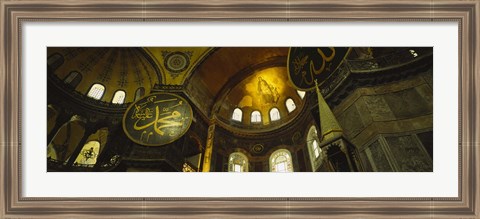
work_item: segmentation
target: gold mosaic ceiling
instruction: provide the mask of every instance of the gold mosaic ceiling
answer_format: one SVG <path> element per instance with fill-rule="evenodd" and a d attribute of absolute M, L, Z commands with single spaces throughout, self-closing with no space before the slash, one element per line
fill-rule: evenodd
<path fill-rule="evenodd" d="M 155 84 L 164 85 L 181 85 L 188 84 L 197 90 L 186 90 L 194 104 L 208 117 L 215 106 L 220 106 L 221 110 L 215 111 L 226 119 L 230 118 L 232 110 L 236 107 L 240 107 L 247 114 L 253 110 L 261 110 L 264 122 L 268 124 L 268 111 L 273 107 L 280 108 L 280 114 L 288 114 L 285 108 L 285 98 L 292 97 L 296 103 L 300 104 L 301 100 L 289 83 L 285 68 L 288 54 L 288 47 L 224 47 L 220 48 L 202 47 L 155 47 L 133 48 L 107 48 L 95 47 L 75 48 L 71 47 L 63 48 L 52 47 L 47 50 L 49 56 L 56 53 L 61 54 L 65 62 L 53 73 L 62 80 L 66 78 L 71 71 L 78 71 L 82 76 L 82 80 L 75 90 L 86 95 L 93 84 L 99 83 L 105 86 L 106 90 L 101 101 L 110 102 L 116 90 L 122 90 L 126 92 L 126 103 L 133 102 L 135 98 L 135 91 L 140 87 L 145 88 L 145 94 L 149 94 Z"/>
<path fill-rule="evenodd" d="M 149 93 L 154 84 L 159 82 L 157 72 L 141 48 L 123 48 L 85 47 L 79 48 L 69 47 L 65 48 L 55 47 L 51 47 L 47 49 L 48 56 L 59 54 L 64 58 L 64 62 L 54 73 L 59 79 L 63 80 L 72 72 L 79 72 L 82 77 L 81 81 L 74 89 L 83 94 L 87 94 L 92 85 L 96 83 L 102 84 L 105 88 L 105 92 L 101 100 L 107 102 L 111 101 L 116 91 L 121 90 L 126 91 L 126 98 L 125 102 L 132 102 L 135 98 L 135 93 L 138 88 L 143 87 L 146 93 Z"/>

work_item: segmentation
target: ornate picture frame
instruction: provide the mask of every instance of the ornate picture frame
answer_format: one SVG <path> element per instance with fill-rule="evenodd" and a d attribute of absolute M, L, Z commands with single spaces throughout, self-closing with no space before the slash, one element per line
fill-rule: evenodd
<path fill-rule="evenodd" d="M 0 191 L 0 214 L 2 218 L 106 218 L 114 217 L 129 218 L 163 217 L 200 218 L 218 217 L 223 218 L 281 218 L 356 217 L 454 218 L 476 218 L 480 217 L 479 206 L 479 146 L 477 128 L 479 124 L 477 104 L 480 96 L 476 88 L 479 69 L 479 14 L 480 4 L 479 0 L 411 1 L 378 1 L 372 0 L 360 1 L 279 1 L 273 0 L 251 1 L 124 1 L 94 1 L 84 0 L 63 2 L 46 0 L 32 1 L 19 1 L 5 0 L 0 2 L 0 86 L 3 90 L 0 94 L 0 155 L 0 176 L 2 187 Z M 459 116 L 459 197 L 429 197 L 409 198 L 384 197 L 346 198 L 271 198 L 267 197 L 245 198 L 147 198 L 143 197 L 127 198 L 112 197 L 108 198 L 80 198 L 76 197 L 62 198 L 49 197 L 35 198 L 22 196 L 21 158 L 22 144 L 21 124 L 22 120 L 22 101 L 21 60 L 22 46 L 21 35 L 23 22 L 52 21 L 114 22 L 130 21 L 147 22 L 151 21 L 170 22 L 184 21 L 192 22 L 227 21 L 241 22 L 248 21 L 297 22 L 354 22 L 358 20 L 376 22 L 454 22 L 458 24 L 459 36 Z"/>

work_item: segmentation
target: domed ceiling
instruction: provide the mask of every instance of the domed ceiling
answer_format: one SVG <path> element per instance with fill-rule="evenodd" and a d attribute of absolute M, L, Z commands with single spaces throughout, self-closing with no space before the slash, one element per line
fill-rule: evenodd
<path fill-rule="evenodd" d="M 270 128 L 274 125 L 282 124 L 294 117 L 303 106 L 303 100 L 297 93 L 288 80 L 286 65 L 289 47 L 223 47 L 219 48 L 205 47 L 146 47 L 142 48 L 102 47 L 65 48 L 49 47 L 47 51 L 49 58 L 58 53 L 62 58 L 62 62 L 52 72 L 61 80 L 65 81 L 72 72 L 78 72 L 81 76 L 79 83 L 73 86 L 76 91 L 86 96 L 94 84 L 102 84 L 106 90 L 99 101 L 111 102 L 116 92 L 120 90 L 126 93 L 125 103 L 130 103 L 139 97 L 135 94 L 139 88 L 144 88 L 144 94 L 149 94 L 157 83 L 162 90 L 173 86 L 179 86 L 205 118 L 210 118 L 214 115 L 227 124 L 237 127 L 251 127 L 252 125 L 263 128 Z M 232 122 L 232 112 L 237 108 L 242 110 L 243 116 L 240 122 Z M 251 123 L 251 115 L 252 111 L 259 111 L 261 115 L 261 122 Z M 278 109 L 280 118 L 273 123 L 269 112 L 274 108 Z M 290 112 L 286 107 L 286 99 L 292 99 L 296 109 Z"/>
<path fill-rule="evenodd" d="M 194 69 L 197 65 L 197 63 L 204 59 L 209 53 L 214 48 L 208 47 L 144 47 L 144 49 L 152 58 L 158 66 L 162 76 L 161 80 L 163 85 L 183 85 L 186 79 Z"/>
<path fill-rule="evenodd" d="M 209 118 L 212 111 L 217 113 L 224 103 L 223 100 L 230 91 L 233 88 L 247 77 L 262 69 L 273 67 L 286 67 L 288 52 L 288 47 L 224 47 L 217 48 L 213 51 L 201 62 L 194 69 L 186 83 L 186 91 L 196 106 Z"/>
<path fill-rule="evenodd" d="M 108 48 L 99 47 L 93 48 L 89 47 L 77 48 L 72 47 L 64 48 L 48 47 L 48 57 L 59 53 L 63 58 L 63 63 L 53 72 L 59 79 L 64 80 L 73 72 L 78 72 L 82 76 L 79 84 L 75 86 L 75 90 L 83 94 L 88 93 L 93 84 L 100 84 L 105 87 L 105 91 L 100 101 L 111 102 L 114 95 L 119 89 L 126 93 L 125 103 L 134 102 L 136 90 L 142 87 L 147 95 L 156 83 L 160 83 L 158 73 L 149 56 L 144 53 L 143 49 L 139 48 L 120 48 L 122 47 Z"/>
<path fill-rule="evenodd" d="M 269 126 L 280 124 L 297 114 L 303 105 L 303 101 L 295 89 L 291 87 L 288 81 L 287 71 L 286 67 L 270 67 L 265 69 L 260 69 L 250 76 L 247 77 L 231 89 L 226 95 L 225 99 L 221 102 L 221 106 L 218 115 L 222 120 L 235 125 L 236 121 L 232 121 L 232 114 L 236 108 L 242 109 L 242 116 L 241 121 L 237 121 L 242 124 L 236 126 L 247 127 L 254 125 L 265 128 Z M 256 123 L 252 123 L 252 112 L 259 111 L 261 118 L 261 122 Z M 280 118 L 276 121 L 269 112 L 273 109 L 278 109 Z M 293 100 L 294 109 L 289 112 L 286 102 L 289 99 Z"/>

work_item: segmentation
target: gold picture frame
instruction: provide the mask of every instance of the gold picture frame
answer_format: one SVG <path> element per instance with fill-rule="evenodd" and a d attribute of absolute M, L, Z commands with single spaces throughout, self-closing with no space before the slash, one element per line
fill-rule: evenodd
<path fill-rule="evenodd" d="M 155 218 L 159 217 L 176 218 L 312 218 L 326 217 L 345 218 L 376 218 L 380 217 L 427 218 L 480 218 L 479 191 L 479 140 L 476 128 L 480 125 L 477 106 L 480 94 L 476 87 L 478 78 L 480 53 L 479 27 L 480 2 L 476 0 L 442 0 L 380 1 L 374 0 L 356 1 L 352 0 L 339 2 L 334 0 L 316 1 L 284 1 L 272 0 L 250 1 L 241 0 L 171 1 L 154 0 L 134 1 L 89 0 L 67 1 L 44 0 L 30 1 L 2 0 L 0 4 L 0 88 L 0 144 L 0 178 L 2 187 L 0 191 L 0 218 Z M 21 160 L 22 140 L 21 136 L 22 106 L 21 55 L 22 47 L 21 38 L 22 24 L 27 21 L 84 21 L 88 22 L 131 21 L 164 21 L 168 22 L 185 21 L 194 22 L 227 21 L 241 22 L 245 21 L 318 22 L 352 22 L 357 20 L 379 22 L 437 22 L 448 21 L 457 23 L 459 31 L 459 136 L 459 196 L 454 198 L 444 197 L 397 198 L 393 197 L 373 198 L 272 198 L 265 197 L 247 198 L 120 198 L 116 197 L 106 198 L 35 198 L 22 196 Z"/>

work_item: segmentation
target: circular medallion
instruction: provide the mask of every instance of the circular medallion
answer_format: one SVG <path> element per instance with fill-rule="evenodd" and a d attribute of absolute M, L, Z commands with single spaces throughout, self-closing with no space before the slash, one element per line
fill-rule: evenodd
<path fill-rule="evenodd" d="M 252 151 L 255 153 L 260 153 L 264 150 L 264 146 L 260 144 L 257 144 L 252 147 Z"/>
<path fill-rule="evenodd" d="M 287 66 L 289 79 L 297 90 L 307 91 L 315 88 L 315 79 L 320 84 L 336 71 L 350 51 L 350 47 L 291 47 L 288 54 Z"/>
<path fill-rule="evenodd" d="M 167 70 L 173 73 L 179 73 L 185 70 L 186 70 L 190 63 L 188 62 L 190 61 L 188 56 L 187 55 L 187 54 L 180 52 L 169 53 L 165 58 L 165 63 L 164 63 Z"/>
<path fill-rule="evenodd" d="M 300 143 L 301 139 L 301 135 L 300 132 L 295 132 L 293 136 L 292 135 L 292 140 L 293 144 L 300 144 L 301 142 Z"/>
<path fill-rule="evenodd" d="M 177 95 L 168 93 L 154 93 L 149 95 L 148 95 L 130 105 L 123 117 L 123 129 L 127 136 L 133 141 L 138 144 L 149 146 L 161 146 L 172 142 L 184 135 L 189 128 L 192 122 L 192 109 L 188 102 L 183 98 Z"/>

